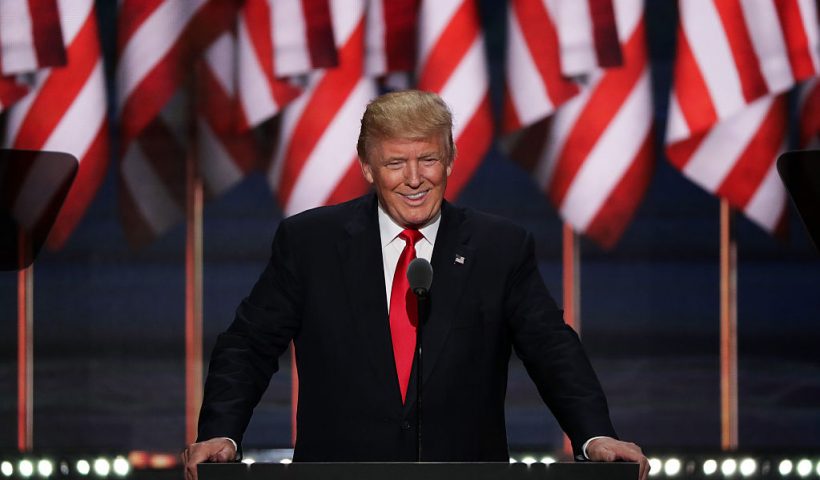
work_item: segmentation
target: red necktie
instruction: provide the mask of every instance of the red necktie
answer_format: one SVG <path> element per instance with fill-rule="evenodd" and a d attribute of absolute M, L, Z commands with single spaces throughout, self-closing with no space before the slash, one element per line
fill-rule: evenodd
<path fill-rule="evenodd" d="M 394 356 L 402 400 L 405 401 L 412 365 L 416 343 L 417 304 L 413 293 L 410 289 L 406 274 L 407 268 L 412 260 L 416 258 L 415 243 L 424 236 L 417 230 L 405 229 L 399 235 L 406 243 L 397 263 L 392 285 L 389 316 Z"/>

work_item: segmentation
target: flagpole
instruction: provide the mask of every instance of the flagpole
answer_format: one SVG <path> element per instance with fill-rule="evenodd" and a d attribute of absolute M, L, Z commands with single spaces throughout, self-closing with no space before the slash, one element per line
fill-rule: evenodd
<path fill-rule="evenodd" d="M 570 224 L 564 221 L 562 231 L 563 295 L 564 321 L 580 335 L 581 331 L 580 310 L 580 247 L 579 238 Z M 565 454 L 572 456 L 572 446 L 569 438 L 564 435 L 563 449 Z"/>
<path fill-rule="evenodd" d="M 33 262 L 30 266 L 18 270 L 18 280 L 17 284 L 18 294 L 17 308 L 18 326 L 17 370 L 18 384 L 18 397 L 17 414 L 18 420 L 17 443 L 19 452 L 28 452 L 32 450 L 33 444 Z M 23 266 L 30 246 L 28 236 L 21 231 L 18 237 L 19 266 Z"/>
<path fill-rule="evenodd" d="M 738 446 L 738 377 L 737 340 L 737 247 L 735 238 L 733 213 L 726 199 L 721 199 L 720 204 L 720 348 L 721 416 L 721 446 L 724 451 L 736 450 Z"/>
<path fill-rule="evenodd" d="M 202 398 L 203 384 L 203 364 L 202 343 L 203 321 L 202 305 L 203 297 L 203 206 L 204 200 L 202 179 L 198 166 L 198 154 L 196 128 L 197 115 L 195 103 L 193 99 L 195 83 L 192 76 L 190 88 L 191 99 L 189 111 L 190 130 L 188 154 L 186 156 L 186 206 L 185 287 L 186 293 L 185 302 L 186 394 L 186 443 L 193 443 L 197 436 L 197 425 Z"/>

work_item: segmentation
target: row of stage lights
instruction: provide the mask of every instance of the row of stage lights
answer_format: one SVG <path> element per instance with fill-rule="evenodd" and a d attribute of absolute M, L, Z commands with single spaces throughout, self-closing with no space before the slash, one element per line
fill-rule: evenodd
<path fill-rule="evenodd" d="M 815 462 L 807 458 L 798 459 L 760 460 L 749 457 L 739 459 L 731 458 L 715 459 L 717 458 L 683 459 L 673 456 L 664 459 L 656 457 L 649 458 L 650 470 L 649 476 L 657 478 L 691 477 L 704 478 L 734 477 L 747 478 L 812 478 L 820 478 L 820 459 Z M 550 464 L 556 461 L 553 457 L 546 456 L 539 459 L 533 455 L 510 457 L 510 463 L 522 463 L 528 465 L 537 463 Z"/>
<path fill-rule="evenodd" d="M 661 478 L 689 477 L 706 478 L 732 477 L 749 478 L 820 478 L 820 460 L 814 462 L 808 458 L 771 460 L 760 460 L 749 457 L 740 459 L 730 458 L 717 459 L 713 458 L 685 459 L 672 456 L 664 459 L 656 457 L 650 458 L 650 477 Z M 7 460 L 0 462 L 0 475 L 5 478 L 90 477 L 126 477 L 132 471 L 132 462 L 122 455 L 114 458 L 99 457 L 93 460 L 80 459 L 73 463 L 66 461 L 56 462 L 45 458 L 37 459 L 24 458 L 14 462 Z M 167 455 L 156 455 L 157 459 L 149 458 L 141 452 L 133 458 L 138 461 L 135 466 L 143 468 L 148 467 L 158 468 L 174 466 L 175 461 L 166 459 Z M 511 456 L 510 463 L 521 463 L 529 466 L 538 463 L 549 465 L 557 461 L 551 456 L 522 455 L 524 456 Z M 256 461 L 251 457 L 246 457 L 242 463 L 251 464 Z M 291 463 L 290 458 L 280 458 L 280 463 Z M 262 458 L 263 462 L 273 460 Z"/>
<path fill-rule="evenodd" d="M 8 460 L 0 462 L 0 475 L 4 478 L 34 478 L 65 477 L 87 477 L 94 476 L 102 478 L 107 477 L 126 477 L 131 471 L 131 463 L 124 457 L 118 456 L 114 458 L 106 458 L 100 457 L 92 460 L 80 459 L 72 463 L 65 461 L 56 462 L 48 459 L 35 459 L 23 458 L 14 463 Z"/>

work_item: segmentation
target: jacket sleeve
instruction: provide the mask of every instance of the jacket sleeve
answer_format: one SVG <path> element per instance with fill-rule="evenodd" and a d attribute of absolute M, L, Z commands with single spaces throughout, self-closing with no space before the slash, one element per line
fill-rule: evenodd
<path fill-rule="evenodd" d="M 287 221 L 282 221 L 273 240 L 271 257 L 265 269 L 253 288 L 250 295 L 242 301 L 237 310 L 234 320 L 226 332 L 219 335 L 211 357 L 204 393 L 198 428 L 198 441 L 219 437 L 228 437 L 240 444 L 253 411 L 267 387 L 271 377 L 279 369 L 278 358 L 287 348 L 290 342 L 299 331 L 302 307 L 301 280 L 297 272 L 297 254 Z"/>
<path fill-rule="evenodd" d="M 528 233 L 523 236 L 515 252 L 517 257 L 513 271 L 506 287 L 505 314 L 509 321 L 515 351 L 522 360 L 540 395 L 570 439 L 575 456 L 583 455 L 582 445 L 593 436 L 616 436 L 610 420 L 606 399 L 597 377 L 575 331 L 565 324 L 562 311 L 558 308 L 544 284 L 537 267 L 532 236 Z"/>

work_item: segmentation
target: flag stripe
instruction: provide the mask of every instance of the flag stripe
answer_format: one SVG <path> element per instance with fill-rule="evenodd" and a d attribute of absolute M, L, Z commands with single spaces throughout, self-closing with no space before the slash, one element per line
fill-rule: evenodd
<path fill-rule="evenodd" d="M 642 195 L 636 195 L 635 192 L 646 192 L 654 169 L 653 141 L 649 130 L 638 152 L 620 180 L 612 190 L 586 228 L 586 234 L 597 241 L 605 248 L 612 248 L 621 236 L 633 217 L 639 205 Z"/>
<path fill-rule="evenodd" d="M 52 71 L 39 89 L 37 95 L 27 108 L 28 112 L 37 112 L 37 115 L 25 115 L 18 128 L 13 126 L 9 136 L 18 140 L 13 144 L 13 148 L 41 149 L 53 132 L 79 93 L 86 85 L 87 79 L 98 66 L 101 70 L 101 62 L 98 50 L 87 48 L 87 45 L 96 43 L 96 19 L 89 18 L 73 43 L 69 48 L 68 54 L 71 61 L 71 75 L 59 75 L 57 71 Z M 20 139 L 24 139 L 26 147 L 22 147 Z"/>
<path fill-rule="evenodd" d="M 721 197 L 731 198 L 732 202 L 741 208 L 745 207 L 766 176 L 781 147 L 781 142 L 772 142 L 771 139 L 786 139 L 786 129 L 787 109 L 785 97 L 780 96 L 772 102 L 761 122 L 754 132 L 745 148 L 736 159 L 731 169 L 716 192 Z"/>
<path fill-rule="evenodd" d="M 302 0 L 302 5 L 306 22 L 307 38 L 309 46 L 309 52 L 312 65 L 317 66 L 326 67 L 338 65 L 338 61 L 333 34 L 330 6 L 327 0 Z"/>
<path fill-rule="evenodd" d="M 305 164 L 339 109 L 344 105 L 347 98 L 358 83 L 358 75 L 345 75 L 341 72 L 362 72 L 361 61 L 356 61 L 363 44 L 363 22 L 359 25 L 340 51 L 342 66 L 335 70 L 339 74 L 335 75 L 327 74 L 319 81 L 292 133 L 292 138 L 300 141 L 290 141 L 284 155 L 287 161 L 283 166 L 279 187 L 279 198 L 283 205 L 287 204 L 295 184 Z"/>
<path fill-rule="evenodd" d="M 415 38 L 417 25 L 419 0 L 376 0 L 377 3 L 382 2 L 384 15 L 385 35 L 384 39 L 388 72 L 405 71 L 413 71 L 416 53 L 416 45 Z"/>
<path fill-rule="evenodd" d="M 578 171 L 584 163 L 594 145 L 589 139 L 597 139 L 609 128 L 612 121 L 641 78 L 643 69 L 623 69 L 620 75 L 607 75 L 601 79 L 588 101 L 587 106 L 577 120 L 577 125 L 583 125 L 583 128 L 574 129 L 566 139 L 556 161 L 563 165 L 562 169 L 553 176 L 548 187 L 550 196 L 557 205 L 561 203 Z M 631 61 L 638 65 L 645 65 L 646 61 L 643 45 L 644 32 L 642 22 L 624 48 L 630 52 Z"/>
<path fill-rule="evenodd" d="M 592 21 L 592 32 L 597 60 L 597 64 L 602 67 L 613 67 L 623 65 L 623 60 L 616 25 L 614 7 L 611 0 L 589 0 L 589 10 Z"/>
<path fill-rule="evenodd" d="M 32 19 L 31 30 L 34 42 L 38 66 L 51 66 L 66 65 L 66 53 L 63 44 L 59 13 L 57 7 L 57 0 L 28 0 Z"/>
<path fill-rule="evenodd" d="M 744 97 L 747 102 L 751 101 L 766 93 L 768 89 L 766 82 L 762 75 L 760 62 L 754 49 L 752 40 L 746 22 L 738 22 L 737 18 L 743 18 L 743 10 L 739 0 L 729 0 L 715 3 L 732 54 L 733 59 L 737 67 Z"/>
<path fill-rule="evenodd" d="M 473 45 L 476 37 L 479 33 L 478 26 L 472 19 L 476 14 L 475 7 L 471 1 L 464 1 L 454 14 L 452 20 L 442 32 L 435 45 L 427 53 L 425 63 L 421 69 L 418 84 L 421 89 L 440 92 L 460 63 L 462 58 Z M 436 68 L 431 68 L 432 64 Z"/>
<path fill-rule="evenodd" d="M 812 60 L 812 49 L 806 31 L 803 27 L 803 21 L 798 0 L 783 0 L 775 3 L 776 12 L 781 25 L 781 30 L 785 36 L 785 40 L 789 47 L 787 55 L 795 81 L 801 81 L 817 74 L 817 65 Z M 815 51 L 814 55 L 815 59 L 820 52 Z M 817 51 L 817 42 L 813 46 Z M 817 22 L 816 13 L 813 18 Z"/>

